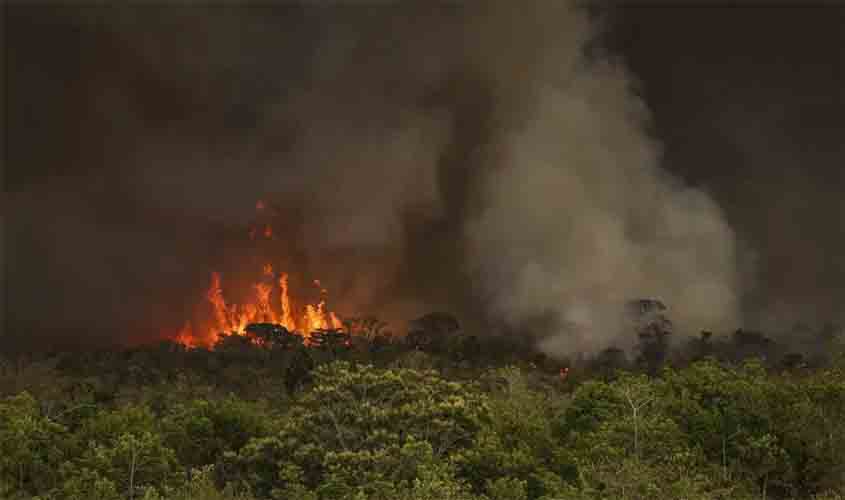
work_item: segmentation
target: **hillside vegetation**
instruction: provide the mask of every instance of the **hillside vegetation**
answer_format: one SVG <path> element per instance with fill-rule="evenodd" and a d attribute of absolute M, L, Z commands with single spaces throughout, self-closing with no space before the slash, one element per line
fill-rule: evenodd
<path fill-rule="evenodd" d="M 579 364 L 558 363 L 505 340 L 448 335 L 394 339 L 375 330 L 351 338 L 339 332 L 322 332 L 308 348 L 277 330 L 257 328 L 251 337 L 225 336 L 213 350 L 189 349 L 172 342 L 138 349 L 7 358 L 0 366 L 0 498 L 55 500 L 243 500 L 254 499 L 317 500 L 742 499 L 845 499 L 845 361 L 832 350 L 817 365 L 787 356 L 777 360 L 728 359 L 715 347 L 679 360 L 669 356 L 658 364 L 607 353 Z"/>

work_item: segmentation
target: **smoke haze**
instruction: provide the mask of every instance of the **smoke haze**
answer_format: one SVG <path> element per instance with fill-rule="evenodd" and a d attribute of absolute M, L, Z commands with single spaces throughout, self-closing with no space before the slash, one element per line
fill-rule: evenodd
<path fill-rule="evenodd" d="M 630 342 L 620 314 L 624 300 L 640 297 L 659 297 L 672 305 L 673 315 L 682 329 L 730 327 L 739 319 L 734 235 L 715 203 L 703 192 L 684 186 L 659 169 L 660 144 L 647 134 L 650 117 L 645 105 L 635 94 L 633 82 L 621 65 L 604 56 L 585 57 L 583 49 L 594 28 L 584 16 L 570 11 L 566 15 L 573 19 L 568 30 L 556 30 L 551 23 L 542 48 L 548 52 L 529 73 L 519 73 L 527 94 L 521 122 L 506 124 L 496 145 L 498 170 L 485 177 L 480 214 L 469 222 L 470 262 L 495 314 L 514 326 L 550 312 L 560 320 L 556 333 L 542 343 L 553 354 L 593 351 L 619 341 Z"/>
<path fill-rule="evenodd" d="M 629 298 L 652 297 L 666 301 L 680 330 L 725 329 L 739 325 L 747 267 L 735 233 L 714 197 L 662 169 L 663 151 L 638 84 L 621 60 L 601 48 L 602 24 L 583 10 L 561 2 L 503 3 L 429 7 L 411 1 L 369 8 L 311 3 L 273 8 L 10 8 L 7 15 L 9 55 L 9 173 L 8 324 L 12 339 L 22 343 L 47 339 L 65 345 L 146 339 L 177 327 L 194 314 L 214 268 L 226 277 L 251 272 L 256 261 L 271 259 L 304 283 L 318 277 L 330 291 L 340 314 L 376 314 L 403 330 L 402 322 L 435 309 L 453 311 L 467 329 L 538 334 L 544 351 L 554 355 L 593 351 L 621 342 L 620 303 Z M 273 208 L 275 240 L 258 249 L 244 237 L 258 198 Z"/>
<path fill-rule="evenodd" d="M 629 8 L 616 10 L 608 44 L 613 51 L 623 51 L 628 68 L 648 81 L 642 92 L 655 118 L 655 129 L 665 145 L 664 165 L 686 181 L 705 188 L 722 207 L 739 240 L 744 325 L 774 332 L 789 330 L 797 320 L 818 325 L 826 321 L 845 322 L 842 305 L 845 298 L 845 229 L 840 222 L 845 214 L 845 174 L 841 131 L 845 102 L 843 36 L 844 8 L 763 8 Z"/>

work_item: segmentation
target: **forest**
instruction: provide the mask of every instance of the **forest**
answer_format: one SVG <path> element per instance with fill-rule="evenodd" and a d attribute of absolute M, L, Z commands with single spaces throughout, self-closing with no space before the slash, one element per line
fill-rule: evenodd
<path fill-rule="evenodd" d="M 271 324 L 252 324 L 244 335 L 223 335 L 212 348 L 189 348 L 171 341 L 125 349 L 10 355 L 0 359 L 0 498 L 11 500 L 368 500 L 798 499 L 837 500 L 845 499 L 845 347 L 832 327 L 808 334 L 812 350 L 789 349 L 759 333 L 739 331 L 721 336 L 708 333 L 670 344 L 658 336 L 641 335 L 635 352 L 608 349 L 597 355 L 562 361 L 546 357 L 524 338 L 467 335 L 446 315 L 429 315 L 405 336 L 392 336 L 377 319 L 360 320 L 351 328 L 314 332 L 308 339 Z"/>
<path fill-rule="evenodd" d="M 794 1 L 497 0 L 73 1 L 0 0 L 3 65 L 3 188 L 0 241 L 0 500 L 845 500 L 845 126 L 845 0 L 824 9 Z"/>

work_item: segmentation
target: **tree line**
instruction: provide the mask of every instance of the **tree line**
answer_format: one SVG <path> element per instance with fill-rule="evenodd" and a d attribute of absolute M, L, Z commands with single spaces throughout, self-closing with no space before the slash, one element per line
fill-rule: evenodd
<path fill-rule="evenodd" d="M 390 335 L 377 320 L 359 320 L 355 336 L 343 331 L 316 332 L 310 345 L 276 325 L 252 325 L 247 336 L 223 336 L 214 349 L 189 349 L 171 342 L 131 349 L 46 354 L 0 359 L 0 498 L 54 500 L 171 500 L 206 499 L 373 500 L 744 499 L 845 499 L 845 361 L 839 340 L 831 339 L 822 358 L 777 349 L 762 336 L 742 331 L 716 339 L 706 333 L 656 357 L 653 344 L 644 346 L 631 357 L 609 350 L 582 361 L 553 360 L 536 353 L 529 343 L 513 338 L 479 338 L 461 333 L 456 322 L 441 315 L 422 321 L 402 340 Z"/>

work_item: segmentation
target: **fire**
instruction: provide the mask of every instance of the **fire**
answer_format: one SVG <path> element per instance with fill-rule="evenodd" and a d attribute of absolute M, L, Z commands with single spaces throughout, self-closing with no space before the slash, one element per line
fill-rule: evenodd
<path fill-rule="evenodd" d="M 190 321 L 186 321 L 183 327 L 179 332 L 174 339 L 176 342 L 180 343 L 189 347 L 197 347 L 198 345 L 196 341 Z"/>
<path fill-rule="evenodd" d="M 287 325 L 295 326 L 295 320 L 294 322 L 288 288 L 288 278 L 287 274 L 282 274 L 279 279 L 281 306 L 281 323 L 290 330 Z"/>
<path fill-rule="evenodd" d="M 205 333 L 195 331 L 189 321 L 175 337 L 176 341 L 190 347 L 214 345 L 221 334 L 229 334 L 244 335 L 249 324 L 258 323 L 271 323 L 278 324 L 290 331 L 302 335 L 307 345 L 312 332 L 319 330 L 342 329 L 343 325 L 339 316 L 327 308 L 326 289 L 320 288 L 321 298 L 317 303 L 302 305 L 298 314 L 290 295 L 287 273 L 280 273 L 277 280 L 271 264 L 265 264 L 263 268 L 262 279 L 252 285 L 253 296 L 244 304 L 228 303 L 225 298 L 223 292 L 221 275 L 215 271 L 211 275 L 211 284 L 207 292 L 207 298 L 212 310 L 211 325 Z"/>
<path fill-rule="evenodd" d="M 229 303 L 224 296 L 221 274 L 216 272 L 211 272 L 211 283 L 205 295 L 211 310 L 209 319 L 201 322 L 203 328 L 197 328 L 188 321 L 173 339 L 189 347 L 208 346 L 214 345 L 222 334 L 245 335 L 247 326 L 256 323 L 271 323 L 283 326 L 288 331 L 297 333 L 303 336 L 305 344 L 309 343 L 311 333 L 320 330 L 343 329 L 342 320 L 328 308 L 327 299 L 328 293 L 319 280 L 313 280 L 313 284 L 319 291 L 319 300 L 314 303 L 298 302 L 292 299 L 289 284 L 289 277 L 287 273 L 277 273 L 271 263 L 265 263 L 261 269 L 261 276 L 251 285 L 249 298 L 243 303 Z M 274 240 L 273 227 L 266 221 L 259 224 L 253 224 L 249 230 L 249 239 L 255 241 L 261 239 Z M 263 200 L 258 200 L 254 208 L 259 214 L 268 207 Z"/>

